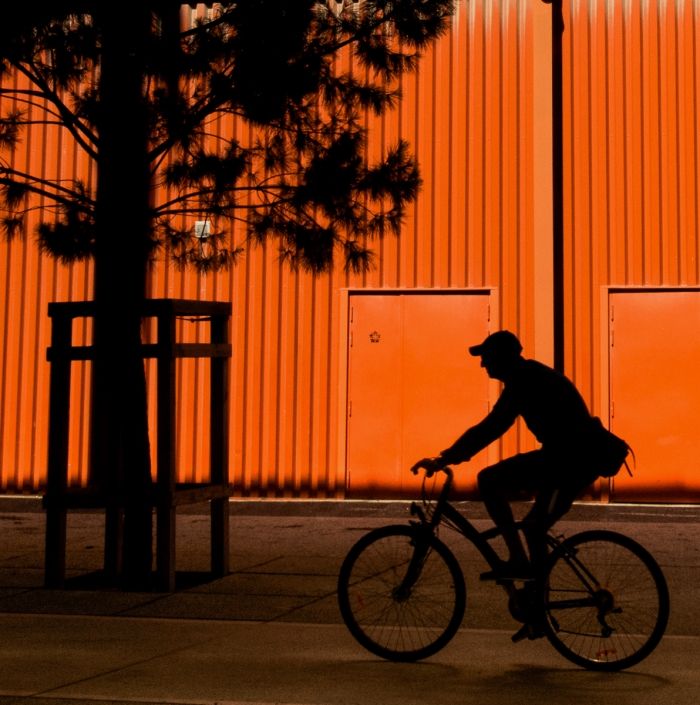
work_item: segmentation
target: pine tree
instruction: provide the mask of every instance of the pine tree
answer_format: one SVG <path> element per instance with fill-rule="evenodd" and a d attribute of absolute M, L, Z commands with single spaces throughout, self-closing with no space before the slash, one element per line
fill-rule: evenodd
<path fill-rule="evenodd" d="M 369 164 L 364 157 L 366 111 L 380 114 L 397 104 L 399 76 L 415 68 L 421 51 L 445 30 L 454 6 L 451 0 L 252 0 L 213 4 L 206 18 L 183 28 L 180 3 L 169 0 L 124 0 L 118 4 L 94 0 L 59 0 L 6 7 L 0 35 L 0 207 L 7 238 L 26 236 L 25 217 L 40 196 L 47 205 L 36 235 L 41 249 L 66 262 L 94 257 L 97 313 L 94 332 L 97 355 L 93 368 L 92 475 L 112 491 L 124 491 L 132 500 L 127 508 L 124 567 L 129 584 L 141 584 L 150 573 L 150 510 L 146 502 L 150 476 L 145 380 L 140 351 L 140 311 L 146 294 L 146 265 L 162 249 L 181 263 L 203 269 L 230 267 L 241 255 L 241 245 L 231 241 L 232 220 L 245 220 L 247 237 L 256 243 L 274 239 L 291 265 L 322 273 L 339 261 L 355 272 L 371 266 L 371 240 L 396 233 L 420 186 L 418 168 L 405 141 L 392 145 L 378 161 Z M 15 169 L 10 156 L 30 121 L 29 108 L 45 110 L 46 120 L 61 127 L 95 165 L 96 183 L 57 181 Z M 234 119 L 253 126 L 254 141 L 212 138 L 208 127 L 215 118 Z M 181 226 L 183 215 L 208 222 L 206 240 Z M 352 55 L 357 71 L 341 71 L 337 60 L 342 51 Z"/>

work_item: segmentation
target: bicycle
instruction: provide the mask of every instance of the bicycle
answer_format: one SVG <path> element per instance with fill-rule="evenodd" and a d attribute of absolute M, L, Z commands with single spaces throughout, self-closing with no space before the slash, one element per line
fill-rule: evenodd
<path fill-rule="evenodd" d="M 410 505 L 412 518 L 408 524 L 386 526 L 371 531 L 356 542 L 343 561 L 338 578 L 338 600 L 343 621 L 357 641 L 376 656 L 395 661 L 415 661 L 434 655 L 454 637 L 461 625 L 466 607 L 466 587 L 459 561 L 438 535 L 441 526 L 451 527 L 476 547 L 492 570 L 501 562 L 490 541 L 503 533 L 496 527 L 481 532 L 448 501 L 454 478 L 450 467 L 441 469 L 446 477 L 435 502 L 426 490 L 427 471 L 423 479 L 423 502 Z M 548 533 L 548 556 L 543 568 L 533 581 L 501 580 L 496 582 L 505 590 L 511 615 L 522 624 L 538 624 L 544 636 L 561 655 L 578 665 L 591 670 L 614 671 L 629 668 L 646 658 L 660 642 L 667 626 L 670 604 L 669 591 L 662 571 L 650 553 L 633 539 L 617 532 L 597 529 L 587 530 L 567 538 Z M 515 525 L 522 531 L 523 521 Z"/>

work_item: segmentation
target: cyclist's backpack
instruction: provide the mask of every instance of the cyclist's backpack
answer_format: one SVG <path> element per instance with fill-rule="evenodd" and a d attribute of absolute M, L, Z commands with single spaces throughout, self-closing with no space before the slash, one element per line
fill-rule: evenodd
<path fill-rule="evenodd" d="M 630 453 L 634 454 L 628 443 L 607 429 L 599 418 L 595 417 L 591 432 L 590 443 L 590 451 L 592 458 L 592 463 L 599 476 L 606 477 L 614 477 L 624 465 L 631 477 L 632 475 L 627 458 Z"/>

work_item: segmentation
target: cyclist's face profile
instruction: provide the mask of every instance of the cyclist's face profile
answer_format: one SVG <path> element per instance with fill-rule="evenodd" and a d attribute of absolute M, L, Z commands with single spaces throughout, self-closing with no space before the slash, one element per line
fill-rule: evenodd
<path fill-rule="evenodd" d="M 485 353 L 481 359 L 481 367 L 484 368 L 489 377 L 503 382 L 510 366 L 507 357 L 502 356 L 491 353 Z"/>

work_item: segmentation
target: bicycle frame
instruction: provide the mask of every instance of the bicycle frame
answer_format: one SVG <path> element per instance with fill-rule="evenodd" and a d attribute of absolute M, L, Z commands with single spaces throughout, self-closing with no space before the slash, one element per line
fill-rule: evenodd
<path fill-rule="evenodd" d="M 500 558 L 489 542 L 503 533 L 503 528 L 493 527 L 481 532 L 461 513 L 450 503 L 448 498 L 452 487 L 454 474 L 450 467 L 446 467 L 439 471 L 446 475 L 446 479 L 442 487 L 433 512 L 430 518 L 426 517 L 421 506 L 415 501 L 411 507 L 411 513 L 419 518 L 420 524 L 434 533 L 442 521 L 446 519 L 468 540 L 474 545 L 490 567 L 494 568 L 499 564 Z M 548 537 L 556 546 L 559 543 L 553 537 Z M 516 522 L 515 527 L 522 528 L 522 522 Z"/>
<path fill-rule="evenodd" d="M 440 491 L 432 516 L 428 519 L 423 510 L 417 502 L 412 503 L 411 512 L 419 517 L 420 525 L 432 535 L 438 527 L 445 519 L 477 549 L 492 570 L 498 566 L 501 559 L 489 542 L 503 533 L 503 527 L 493 527 L 481 532 L 461 513 L 448 500 L 452 486 L 454 474 L 451 468 L 445 467 L 441 471 L 446 475 L 446 479 Z M 547 609 L 568 609 L 573 607 L 598 606 L 601 611 L 599 620 L 604 630 L 610 629 L 604 620 L 603 608 L 600 598 L 596 597 L 600 588 L 598 580 L 574 555 L 565 554 L 563 558 L 577 576 L 588 593 L 588 597 L 562 600 L 548 601 Z M 410 589 L 418 576 L 427 551 L 427 544 L 424 550 L 416 550 L 403 583 L 404 589 Z M 513 580 L 502 580 L 497 582 L 510 597 L 517 591 Z M 561 546 L 561 541 L 549 533 L 546 538 L 551 551 Z M 522 529 L 524 522 L 515 522 L 515 528 Z"/>
<path fill-rule="evenodd" d="M 503 527 L 495 526 L 481 532 L 457 509 L 448 500 L 452 488 L 454 473 L 449 466 L 438 471 L 445 474 L 446 478 L 441 489 L 431 517 L 429 519 L 418 502 L 411 504 L 411 513 L 419 518 L 419 522 L 413 522 L 423 528 L 432 535 L 443 521 L 447 520 L 456 530 L 476 548 L 491 569 L 496 569 L 501 560 L 498 554 L 489 542 L 503 533 Z M 425 551 L 416 551 L 403 583 L 404 589 L 409 591 L 419 574 L 427 549 L 427 543 Z M 501 586 L 510 599 L 519 591 L 515 580 L 500 580 L 495 582 Z M 580 565 L 573 570 L 581 574 L 582 582 L 588 586 L 589 582 L 584 579 L 583 574 L 587 573 L 592 582 L 597 582 L 584 567 Z M 548 533 L 547 540 L 550 550 L 555 550 L 562 543 L 555 537 Z M 514 524 L 516 529 L 521 530 L 525 524 L 521 521 Z M 541 580 L 536 580 L 534 585 L 537 590 L 541 584 Z M 589 594 L 593 595 L 594 590 L 589 588 Z M 587 598 L 589 605 L 592 597 Z M 566 562 L 572 562 L 568 557 Z M 578 600 L 580 604 L 584 601 Z"/>

